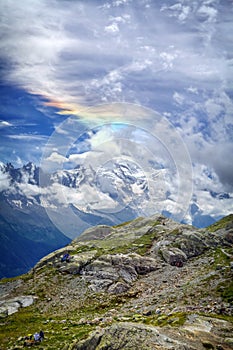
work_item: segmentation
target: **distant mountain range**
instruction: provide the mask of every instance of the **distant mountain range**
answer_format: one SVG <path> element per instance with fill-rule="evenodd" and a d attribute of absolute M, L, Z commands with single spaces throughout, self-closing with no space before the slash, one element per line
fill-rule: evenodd
<path fill-rule="evenodd" d="M 147 216 L 146 205 L 151 199 L 146 177 L 139 167 L 125 160 L 120 162 L 109 162 L 108 167 L 95 171 L 91 166 L 87 167 L 79 166 L 73 169 L 60 170 L 46 175 L 39 167 L 32 163 L 28 163 L 20 168 L 16 168 L 10 163 L 6 164 L 0 163 L 0 238 L 1 248 L 0 277 L 14 276 L 26 272 L 44 255 L 67 244 L 70 240 L 78 236 L 86 229 L 93 226 L 103 224 L 113 226 L 140 216 Z M 191 203 L 190 210 L 193 226 L 204 227 L 213 223 L 218 219 L 204 214 L 196 203 Z M 172 213 L 164 209 L 161 214 L 172 218 Z M 229 195 L 224 193 L 219 194 L 213 192 L 212 196 L 219 197 Z"/>

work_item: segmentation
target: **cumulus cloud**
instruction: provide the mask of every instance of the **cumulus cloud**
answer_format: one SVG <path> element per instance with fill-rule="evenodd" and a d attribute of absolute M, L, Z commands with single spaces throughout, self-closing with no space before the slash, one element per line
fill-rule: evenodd
<path fill-rule="evenodd" d="M 208 163 L 213 166 L 214 169 L 219 178 L 220 182 L 231 192 L 233 192 L 233 163 L 230 161 L 232 157 L 233 151 L 233 145 L 232 144 L 228 144 L 223 146 L 218 145 L 217 147 L 215 146 L 211 148 L 208 154 Z"/>
<path fill-rule="evenodd" d="M 0 167 L 0 192 L 6 190 L 10 188 L 10 178 L 8 174 L 6 174 Z"/>
<path fill-rule="evenodd" d="M 232 45 L 230 34 L 233 30 L 229 3 L 220 6 L 218 1 L 175 1 L 166 6 L 162 1 L 155 2 L 118 0 L 109 2 L 81 1 L 55 1 L 38 0 L 17 2 L 8 0 L 1 3 L 1 17 L 2 21 L 0 49 L 0 58 L 8 62 L 3 75 L 5 81 L 15 84 L 34 94 L 43 96 L 47 106 L 56 107 L 62 115 L 77 115 L 78 123 L 72 119 L 70 125 L 58 126 L 56 138 L 51 137 L 45 157 L 53 166 L 60 166 L 64 164 L 85 163 L 88 159 L 95 164 L 103 162 L 113 156 L 117 157 L 121 155 L 137 158 L 147 172 L 151 163 L 161 164 L 161 156 L 148 157 L 152 141 L 147 139 L 147 146 L 141 151 L 144 134 L 140 132 L 134 133 L 141 142 L 137 143 L 131 131 L 127 142 L 127 127 L 121 130 L 121 138 L 109 128 L 104 128 L 95 134 L 91 135 L 90 140 L 83 142 L 85 156 L 67 152 L 82 133 L 81 123 L 90 123 L 91 127 L 106 122 L 120 122 L 131 123 L 138 128 L 150 129 L 151 133 L 157 135 L 170 153 L 170 163 L 176 163 L 178 172 L 182 172 L 187 159 L 182 156 L 182 147 L 177 144 L 173 133 L 178 130 L 188 148 L 193 163 L 201 172 L 201 166 L 208 165 L 216 174 L 220 187 L 227 189 L 232 185 L 232 169 L 231 165 L 232 143 Z M 137 110 L 121 111 L 120 117 L 116 106 L 114 113 L 109 113 L 108 106 L 83 112 L 83 106 L 94 106 L 103 102 L 127 102 L 138 103 L 154 109 L 165 115 L 174 128 L 165 128 L 153 114 L 138 114 Z M 25 140 L 38 141 L 44 139 L 37 135 L 21 134 L 8 135 L 11 140 Z M 11 126 L 2 121 L 0 127 Z M 199 176 L 195 172 L 194 182 Z M 167 152 L 158 147 L 162 154 Z"/>
<path fill-rule="evenodd" d="M 7 121 L 5 121 L 1 120 L 0 123 L 0 128 L 3 128 L 8 127 L 13 125 Z"/>
<path fill-rule="evenodd" d="M 212 22 L 216 20 L 217 15 L 218 11 L 213 7 L 212 6 L 208 6 L 205 4 L 203 4 L 197 11 L 199 15 L 200 15 L 209 22 Z"/>
<path fill-rule="evenodd" d="M 119 32 L 119 28 L 117 23 L 114 23 L 108 26 L 106 26 L 104 30 L 108 33 L 115 33 Z"/>
<path fill-rule="evenodd" d="M 68 159 L 57 152 L 52 152 L 51 155 L 45 160 L 49 162 L 62 164 L 68 161 Z"/>

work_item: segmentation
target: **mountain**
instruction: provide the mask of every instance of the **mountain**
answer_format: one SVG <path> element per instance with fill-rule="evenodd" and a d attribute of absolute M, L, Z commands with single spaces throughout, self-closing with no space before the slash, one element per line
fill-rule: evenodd
<path fill-rule="evenodd" d="M 91 165 L 85 167 L 80 165 L 75 168 L 59 170 L 48 174 L 31 162 L 19 168 L 15 168 L 11 163 L 6 164 L 0 163 L 0 241 L 2 249 L 2 260 L 0 266 L 0 277 L 10 277 L 27 271 L 42 255 L 62 246 L 85 230 L 93 226 L 103 224 L 113 226 L 140 216 L 148 216 L 154 211 L 160 212 L 166 216 L 172 218 L 172 212 L 167 209 L 174 205 L 174 200 L 170 198 L 170 192 L 166 193 L 163 199 L 159 198 L 159 194 L 154 193 L 154 199 L 146 175 L 139 166 L 125 159 L 120 161 L 108 161 L 105 167 L 100 167 L 95 171 Z M 217 219 L 201 211 L 197 203 L 192 202 L 190 208 L 191 223 L 199 228 L 214 223 Z M 227 198 L 227 194 L 212 192 L 211 196 L 218 199 Z M 23 254 L 21 247 L 25 247 Z"/>
<path fill-rule="evenodd" d="M 26 272 L 43 256 L 56 249 L 61 247 L 70 242 L 70 239 L 61 233 L 49 220 L 45 211 L 41 206 L 34 204 L 30 206 L 24 197 L 16 199 L 15 195 L 12 200 L 6 199 L 2 193 L 0 195 L 0 235 L 1 249 L 0 272 L 0 278 L 16 276 Z"/>
<path fill-rule="evenodd" d="M 44 257 L 26 274 L 14 279 L 2 280 L 0 284 L 0 306 L 1 326 L 4 332 L 0 332 L 1 349 L 19 349 L 30 343 L 24 336 L 42 329 L 46 337 L 41 345 L 43 349 L 80 350 L 141 350 L 146 349 L 203 350 L 208 349 L 229 350 L 233 348 L 233 215 L 224 218 L 205 229 L 200 229 L 184 224 L 179 224 L 161 215 L 154 215 L 146 218 L 141 217 L 114 227 L 103 225 L 90 228 L 66 246 Z M 61 261 L 61 257 L 67 252 L 70 256 L 69 262 Z"/>
<path fill-rule="evenodd" d="M 160 185 L 156 186 L 156 179 L 159 173 L 154 170 L 150 175 L 150 180 L 148 174 L 144 173 L 139 166 L 125 159 L 122 160 L 110 160 L 103 167 L 99 167 L 96 171 L 91 165 L 79 165 L 71 169 L 63 169 L 52 172 L 47 172 L 43 169 L 38 167 L 31 162 L 17 169 L 11 164 L 0 164 L 0 174 L 1 184 L 0 189 L 4 194 L 6 200 L 11 201 L 11 205 L 20 206 L 20 200 L 31 205 L 35 204 L 43 206 L 49 216 L 54 217 L 56 211 L 60 213 L 64 208 L 71 207 L 71 211 L 77 209 L 79 213 L 88 214 L 88 220 L 92 226 L 91 215 L 101 218 L 99 223 L 103 223 L 106 219 L 106 224 L 109 224 L 110 220 L 114 224 L 119 223 L 125 220 L 130 220 L 138 216 L 148 216 L 157 211 L 162 213 L 168 217 L 174 218 L 171 208 L 174 208 L 174 196 L 168 191 L 165 193 L 161 192 Z M 188 222 L 198 227 L 205 227 L 222 217 L 206 214 L 199 206 L 194 195 L 190 203 Z M 69 229 L 65 231 L 60 227 L 61 231 L 71 238 L 75 237 L 86 228 L 85 224 L 81 226 L 79 232 L 73 230 L 72 225 L 72 220 L 68 217 L 65 222 Z M 220 201 L 231 197 L 228 193 L 219 193 L 203 188 L 203 193 L 208 193 L 213 198 Z M 184 223 L 188 221 L 184 216 Z M 93 220 L 96 225 L 96 219 Z M 58 229 L 60 225 L 58 222 Z"/>
<path fill-rule="evenodd" d="M 43 256 L 56 249 L 61 247 L 70 242 L 70 239 L 60 232 L 52 223 L 49 219 L 45 210 L 40 204 L 39 195 L 36 193 L 33 197 L 30 193 L 28 196 L 23 193 L 19 186 L 32 186 L 36 187 L 39 183 L 39 168 L 30 163 L 20 169 L 15 169 L 11 164 L 1 165 L 1 170 L 8 182 L 8 188 L 0 192 L 0 237 L 1 249 L 0 272 L 0 278 L 16 276 L 26 272 Z"/>

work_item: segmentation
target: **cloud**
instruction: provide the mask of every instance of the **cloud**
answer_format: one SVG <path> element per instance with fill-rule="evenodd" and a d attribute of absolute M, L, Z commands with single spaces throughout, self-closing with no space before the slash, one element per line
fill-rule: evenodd
<path fill-rule="evenodd" d="M 189 15 L 192 9 L 192 7 L 184 5 L 184 6 L 180 3 L 175 3 L 175 4 L 171 6 L 163 5 L 160 10 L 161 11 L 163 12 L 164 11 L 171 17 L 177 17 L 177 19 L 181 22 L 185 22 Z"/>
<path fill-rule="evenodd" d="M 214 169 L 219 178 L 220 182 L 225 186 L 228 191 L 233 192 L 233 165 L 231 161 L 230 160 L 232 156 L 233 148 L 232 142 L 231 144 L 225 144 L 224 146 L 218 145 L 218 147 L 213 147 L 209 150 L 208 157 L 208 162 Z"/>
<path fill-rule="evenodd" d="M 181 94 L 177 92 L 176 91 L 173 95 L 173 100 L 174 98 L 175 102 L 182 105 L 184 101 L 185 97 Z"/>
<path fill-rule="evenodd" d="M 114 33 L 112 34 L 119 32 L 119 28 L 117 23 L 116 22 L 110 25 L 105 27 L 104 30 L 108 33 Z"/>
<path fill-rule="evenodd" d="M 42 193 L 41 191 L 42 196 L 41 200 L 46 206 L 48 208 L 52 209 L 60 206 L 64 207 L 68 207 L 72 204 L 73 205 L 80 210 L 87 211 L 89 206 L 93 210 L 99 210 L 115 208 L 117 204 L 114 200 L 110 198 L 108 194 L 103 193 L 96 187 L 87 183 L 88 184 L 82 184 L 79 189 L 74 190 L 73 188 L 70 188 L 58 183 L 54 183 L 50 186 L 45 188 L 44 187 Z"/>
<path fill-rule="evenodd" d="M 47 162 L 62 164 L 66 163 L 68 160 L 68 159 L 57 152 L 52 152 L 50 156 L 47 158 L 46 159 Z"/>
<path fill-rule="evenodd" d="M 0 165 L 0 192 L 6 190 L 8 190 L 10 187 L 10 177 L 2 170 L 1 163 Z"/>
<path fill-rule="evenodd" d="M 33 141 L 43 141 L 47 140 L 47 137 L 43 135 L 27 134 L 22 134 L 16 135 L 17 134 L 13 135 L 7 135 L 8 138 L 18 140 L 22 140 L 30 142 Z"/>
<path fill-rule="evenodd" d="M 159 5 L 152 4 L 149 9 L 144 4 L 121 1 L 112 3 L 113 7 L 97 7 L 95 2 L 70 2 L 68 7 L 66 1 L 55 1 L 51 3 L 36 0 L 32 3 L 28 1 L 15 4 L 13 0 L 9 0 L 2 5 L 6 17 L 1 44 L 1 55 L 10 62 L 10 69 L 4 79 L 15 82 L 30 91 L 61 102 L 89 105 L 104 101 L 113 101 L 125 99 L 129 101 L 136 101 L 142 89 L 146 89 L 143 81 L 147 81 L 146 93 L 152 88 L 152 81 L 157 78 L 163 81 L 169 79 L 172 85 L 177 77 L 181 80 L 189 77 L 193 82 L 207 80 L 212 84 L 213 78 L 219 80 L 227 63 L 224 57 L 218 56 L 218 46 L 213 46 L 208 38 L 208 44 L 212 50 L 207 50 L 200 56 L 201 51 L 207 42 L 203 44 L 203 31 L 193 30 L 193 24 L 198 24 L 199 19 L 194 17 L 196 12 L 209 17 L 205 27 L 206 33 L 212 37 L 215 35 L 210 26 L 218 12 L 214 4 L 196 7 L 192 5 L 178 3 L 170 7 L 170 12 L 175 13 L 180 17 L 182 21 L 189 17 L 191 23 L 182 32 L 175 22 L 167 22 L 167 9 L 159 10 Z M 136 78 L 131 75 L 148 68 L 148 74 L 143 73 L 134 85 L 129 88 L 128 81 Z M 120 79 L 110 79 L 110 71 L 117 75 Z M 173 74 L 167 77 L 166 70 L 172 70 Z M 94 90 L 97 85 L 102 86 L 99 91 Z M 114 39 L 110 36 L 104 34 L 114 34 Z M 145 51 L 144 47 L 151 48 Z M 122 88 L 126 85 L 127 89 Z"/>
<path fill-rule="evenodd" d="M 3 128 L 12 126 L 12 124 L 7 121 L 5 121 L 1 120 L 0 123 L 0 128 Z"/>
<path fill-rule="evenodd" d="M 231 166 L 233 109 L 232 104 L 232 39 L 230 35 L 232 27 L 230 6 L 227 2 L 222 5 L 217 1 L 175 1 L 168 5 L 155 1 L 148 2 L 119 0 L 98 4 L 94 1 L 54 1 L 38 0 L 17 2 L 8 0 L 1 3 L 2 26 L 1 30 L 0 57 L 2 61 L 7 61 L 3 76 L 6 82 L 16 85 L 35 95 L 41 95 L 47 108 L 54 107 L 61 116 L 76 116 L 77 121 L 71 120 L 70 125 L 58 126 L 56 137 L 51 136 L 45 156 L 53 166 L 65 164 L 81 164 L 90 161 L 94 164 L 103 163 L 112 157 L 127 156 L 138 161 L 150 178 L 149 164 L 162 164 L 167 170 L 169 162 L 181 172 L 186 161 L 182 156 L 182 147 L 175 143 L 174 130 L 179 132 L 188 148 L 193 164 L 200 172 L 200 176 L 206 180 L 200 167 L 207 166 L 216 174 L 219 188 L 228 189 L 232 187 Z M 160 115 L 165 115 L 174 129 L 163 128 L 163 124 L 155 115 L 132 107 L 125 110 L 116 104 L 112 109 L 109 105 L 95 106 L 104 102 L 108 103 L 123 102 L 137 103 L 158 111 Z M 137 129 L 144 128 L 159 138 L 161 145 L 145 137 L 145 133 L 125 127 L 118 134 L 102 124 L 114 122 L 134 125 Z M 70 154 L 69 150 L 85 128 L 82 124 L 91 128 L 98 126 L 103 128 L 84 142 L 78 151 Z M 9 140 L 45 141 L 44 136 L 19 133 L 7 135 Z M 158 152 L 150 157 L 151 144 L 157 147 Z M 193 181 L 199 181 L 199 174 L 195 172 Z M 11 126 L 2 121 L 0 127 Z M 84 107 L 94 107 L 90 111 Z M 175 179 L 171 186 L 175 189 Z M 163 149 L 166 145 L 168 154 Z M 166 161 L 162 162 L 164 153 Z M 77 152 L 85 152 L 81 156 Z"/>
<path fill-rule="evenodd" d="M 204 4 L 199 8 L 197 13 L 204 19 L 209 22 L 217 21 L 216 20 L 216 19 L 218 12 L 215 8 L 211 6 L 206 6 L 208 5 Z"/>
<path fill-rule="evenodd" d="M 84 152 L 86 153 L 78 154 L 70 154 L 68 159 L 69 163 L 73 164 L 73 167 L 75 167 L 75 166 L 84 164 L 86 158 L 88 154 L 88 152 Z"/>
<path fill-rule="evenodd" d="M 213 193 L 220 194 L 226 194 L 225 190 L 226 190 L 225 186 L 219 181 L 219 177 L 217 173 L 214 168 L 210 165 L 204 165 L 196 164 L 193 169 L 194 173 L 194 192 L 193 201 L 198 205 L 200 210 L 206 215 L 210 215 L 217 219 L 223 215 L 227 215 L 232 213 L 233 199 L 233 192 L 232 187 L 229 195 L 228 193 L 226 198 L 222 197 L 219 199 L 218 195 L 214 196 Z"/>

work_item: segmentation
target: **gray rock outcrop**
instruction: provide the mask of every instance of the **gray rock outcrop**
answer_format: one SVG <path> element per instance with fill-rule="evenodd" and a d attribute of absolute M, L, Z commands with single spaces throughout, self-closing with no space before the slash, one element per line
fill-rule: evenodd
<path fill-rule="evenodd" d="M 100 257 L 84 267 L 81 272 L 82 275 L 85 280 L 90 282 L 90 288 L 96 292 L 107 291 L 110 293 L 119 294 L 125 292 L 129 289 L 131 285 L 138 277 L 140 275 L 146 274 L 157 269 L 158 269 L 158 264 L 155 259 L 147 257 L 143 257 L 134 253 L 129 254 L 118 254 L 112 255 L 108 254 Z"/>
<path fill-rule="evenodd" d="M 23 308 L 32 305 L 36 298 L 35 296 L 28 295 L 26 296 L 19 296 L 14 298 L 8 299 L 6 299 L 2 301 L 0 301 L 0 317 L 5 317 L 10 315 L 16 312 L 21 308 Z"/>
<path fill-rule="evenodd" d="M 166 350 L 205 350 L 206 348 L 211 349 L 229 349 L 229 343 L 224 348 L 218 343 L 223 341 L 228 331 L 233 331 L 233 327 L 229 322 L 196 315 L 187 320 L 182 328 L 163 327 L 163 328 L 128 322 L 115 323 L 104 329 L 99 329 L 93 333 L 86 339 L 73 345 L 69 350 L 153 350 L 157 349 Z M 215 333 L 220 327 L 223 330 L 221 335 Z"/>

